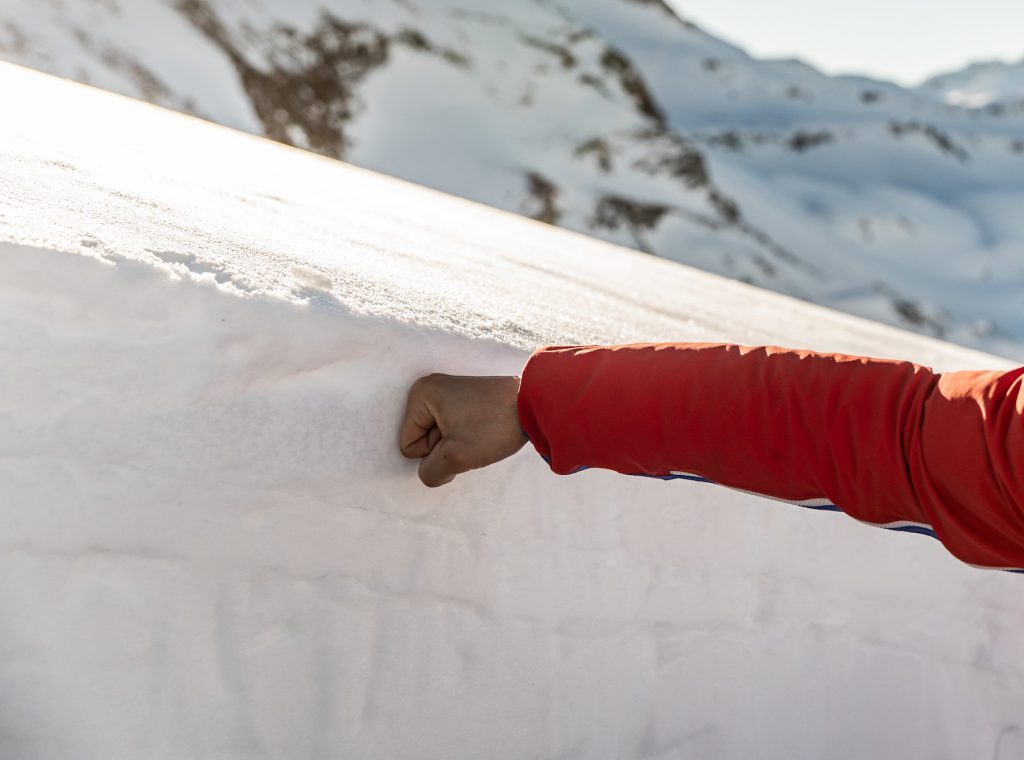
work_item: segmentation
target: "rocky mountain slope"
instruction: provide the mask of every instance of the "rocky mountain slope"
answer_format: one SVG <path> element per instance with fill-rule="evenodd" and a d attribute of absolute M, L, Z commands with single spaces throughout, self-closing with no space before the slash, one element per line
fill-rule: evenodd
<path fill-rule="evenodd" d="M 680 18 L 659 0 L 535 0 L 515 4 L 486 0 L 189 0 L 7 0 L 0 11 L 0 56 L 147 100 L 552 223 L 841 309 L 1010 356 L 1024 357 L 1024 228 L 1018 210 L 1024 202 L 1024 113 L 1013 107 L 968 109 L 887 83 L 852 77 L 831 78 L 797 61 L 759 61 Z"/>

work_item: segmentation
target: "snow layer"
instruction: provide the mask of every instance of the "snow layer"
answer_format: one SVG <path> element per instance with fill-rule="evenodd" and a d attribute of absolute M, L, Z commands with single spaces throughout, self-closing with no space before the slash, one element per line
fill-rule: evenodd
<path fill-rule="evenodd" d="M 698 484 L 623 477 L 596 471 L 556 478 L 531 451 L 435 491 L 423 488 L 396 449 L 397 426 L 407 383 L 424 372 L 513 373 L 538 343 L 677 338 L 767 342 L 911 358 L 943 368 L 1007 366 L 1005 361 L 830 311 L 36 73 L 2 65 L 0 88 L 17 105 L 0 122 L 0 517 L 0 757 L 43 759 L 196 758 L 508 758 L 1014 758 L 1024 753 L 1024 616 L 1020 577 L 963 567 L 933 542 Z"/>

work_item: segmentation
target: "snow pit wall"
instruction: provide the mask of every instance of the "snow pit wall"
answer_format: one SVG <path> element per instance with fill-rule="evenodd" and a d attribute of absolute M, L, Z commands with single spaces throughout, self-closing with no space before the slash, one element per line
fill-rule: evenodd
<path fill-rule="evenodd" d="M 535 344 L 678 338 L 764 342 L 912 358 L 944 368 L 1005 365 L 1000 360 L 839 315 L 54 79 L 3 66 L 0 83 L 23 106 L 0 123 L 0 337 L 0 756 L 16 758 L 567 758 L 1018 757 L 1024 750 L 1024 624 L 1019 576 L 968 569 L 924 537 L 895 534 L 706 485 L 622 477 L 594 470 L 560 479 L 531 450 L 438 490 L 423 489 L 395 445 L 407 384 L 424 372 L 515 373 Z"/>

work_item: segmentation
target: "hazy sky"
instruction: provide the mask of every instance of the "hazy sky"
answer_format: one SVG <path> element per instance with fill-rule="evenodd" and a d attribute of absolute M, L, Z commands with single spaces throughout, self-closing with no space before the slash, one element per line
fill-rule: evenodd
<path fill-rule="evenodd" d="M 914 85 L 933 74 L 960 67 L 974 60 L 998 58 L 1013 61 L 1024 59 L 1024 0 L 817 0 L 668 0 L 684 17 L 760 57 L 799 57 L 830 73 L 861 73 Z"/>

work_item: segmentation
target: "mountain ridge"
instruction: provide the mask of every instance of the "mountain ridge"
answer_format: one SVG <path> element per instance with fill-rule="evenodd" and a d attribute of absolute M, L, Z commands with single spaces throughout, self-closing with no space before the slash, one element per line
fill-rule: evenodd
<path fill-rule="evenodd" d="M 962 68 L 939 74 L 930 78 L 917 87 L 916 91 L 945 103 L 972 109 L 982 109 L 999 114 L 1007 111 L 1024 112 L 1024 57 L 1020 61 L 1012 62 L 997 59 L 973 62 Z"/>

